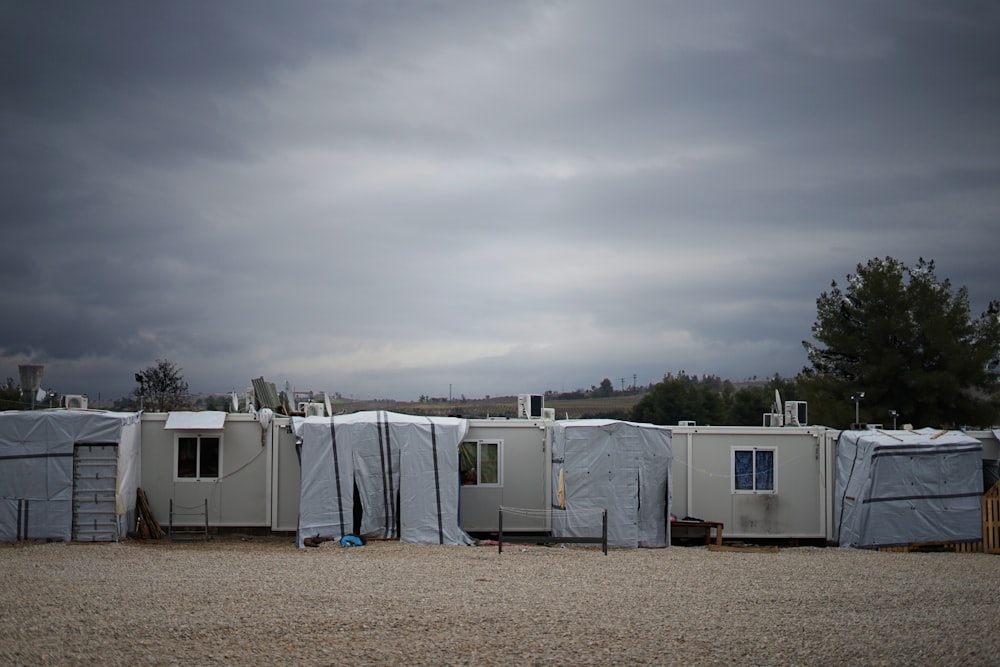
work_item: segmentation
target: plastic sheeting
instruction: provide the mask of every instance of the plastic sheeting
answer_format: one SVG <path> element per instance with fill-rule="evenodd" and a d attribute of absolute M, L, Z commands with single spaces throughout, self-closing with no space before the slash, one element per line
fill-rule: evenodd
<path fill-rule="evenodd" d="M 136 491 L 140 482 L 140 414 L 68 410 L 0 412 L 0 541 L 40 539 L 72 540 L 73 467 L 75 446 L 86 444 L 116 444 L 118 449 L 115 491 L 115 512 L 117 519 L 117 539 L 124 537 L 134 515 Z"/>
<path fill-rule="evenodd" d="M 839 545 L 848 547 L 866 548 L 938 541 L 973 541 L 981 539 L 982 443 L 961 432 L 923 429 L 918 431 L 843 431 L 837 443 L 837 473 L 834 503 L 834 517 Z"/>
<path fill-rule="evenodd" d="M 459 446 L 468 429 L 468 421 L 459 418 L 417 417 L 382 411 L 372 411 L 332 417 L 293 418 L 293 427 L 300 443 L 301 484 L 297 543 L 301 547 L 305 538 L 318 536 L 333 539 L 354 533 L 354 494 L 356 485 L 362 508 L 361 535 L 370 538 L 398 538 L 404 542 L 427 544 L 470 544 L 474 541 L 458 526 L 459 478 Z"/>
<path fill-rule="evenodd" d="M 668 523 L 671 501 L 670 475 L 673 458 L 670 429 L 654 425 L 608 420 L 569 420 L 553 422 L 552 430 L 552 473 L 553 507 L 564 506 L 564 511 L 553 510 L 552 537 L 591 537 L 601 535 L 601 509 L 607 509 L 608 545 L 618 547 L 666 547 L 670 541 Z"/>

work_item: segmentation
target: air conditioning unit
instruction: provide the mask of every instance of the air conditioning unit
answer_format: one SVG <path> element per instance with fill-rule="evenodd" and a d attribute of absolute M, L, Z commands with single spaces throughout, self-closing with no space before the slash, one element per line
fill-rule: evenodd
<path fill-rule="evenodd" d="M 682 420 L 678 422 L 678 426 L 690 427 L 697 426 L 697 422 L 693 420 Z"/>
<path fill-rule="evenodd" d="M 777 413 L 763 413 L 763 427 L 780 427 L 784 425 L 784 415 Z"/>
<path fill-rule="evenodd" d="M 303 411 L 306 417 L 315 416 L 325 416 L 325 406 L 321 403 L 310 402 L 303 404 Z"/>
<path fill-rule="evenodd" d="M 517 417 L 527 419 L 542 419 L 544 415 L 544 396 L 536 394 L 520 394 L 517 399 Z"/>
<path fill-rule="evenodd" d="M 787 426 L 808 426 L 807 402 L 803 401 L 785 401 L 784 424 Z"/>
<path fill-rule="evenodd" d="M 88 409 L 88 397 L 84 395 L 64 395 L 64 404 L 66 409 L 75 409 L 84 410 Z"/>

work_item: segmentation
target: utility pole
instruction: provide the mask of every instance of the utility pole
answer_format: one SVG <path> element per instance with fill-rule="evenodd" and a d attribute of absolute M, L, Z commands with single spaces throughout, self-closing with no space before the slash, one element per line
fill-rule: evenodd
<path fill-rule="evenodd" d="M 625 389 L 624 385 L 625 379 L 626 378 L 622 377 L 621 380 L 622 393 L 624 393 Z"/>

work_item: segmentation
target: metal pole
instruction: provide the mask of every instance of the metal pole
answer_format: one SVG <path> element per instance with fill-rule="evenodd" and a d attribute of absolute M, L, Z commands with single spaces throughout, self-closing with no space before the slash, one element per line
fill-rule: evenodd
<path fill-rule="evenodd" d="M 502 516 L 503 512 L 502 507 L 499 509 L 498 526 L 498 554 L 502 554 L 503 534 L 503 523 Z"/>
<path fill-rule="evenodd" d="M 606 557 L 607 553 L 607 509 L 604 509 L 602 515 L 602 538 L 603 552 Z"/>

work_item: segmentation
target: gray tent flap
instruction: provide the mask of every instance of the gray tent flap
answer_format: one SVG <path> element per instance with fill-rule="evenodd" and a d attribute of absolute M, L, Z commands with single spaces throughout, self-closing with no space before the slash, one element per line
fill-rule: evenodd
<path fill-rule="evenodd" d="M 355 464 L 355 477 L 363 509 L 361 532 L 366 537 L 389 539 L 397 539 L 395 510 L 397 494 L 400 486 L 399 471 L 400 448 L 386 422 L 376 416 L 375 422 L 350 425 L 344 436 L 349 438 Z"/>
<path fill-rule="evenodd" d="M 654 425 L 606 420 L 570 420 L 554 422 L 552 429 L 552 481 L 553 507 L 560 507 L 560 471 L 565 511 L 554 510 L 552 526 L 553 537 L 583 537 L 600 535 L 602 519 L 600 509 L 608 512 L 608 545 L 620 547 L 663 547 L 669 544 L 667 521 L 670 506 L 669 480 L 672 461 L 671 430 Z"/>
<path fill-rule="evenodd" d="M 303 538 L 319 535 L 326 537 L 339 537 L 352 531 L 354 469 L 350 449 L 339 441 L 335 449 L 330 419 L 320 424 L 310 419 L 310 423 L 303 424 L 299 434 L 303 442 L 301 457 L 302 467 L 300 490 L 300 500 L 298 544 L 301 548 Z"/>
<path fill-rule="evenodd" d="M 841 434 L 837 447 L 837 477 L 834 501 L 835 509 L 836 536 L 841 546 L 864 548 L 939 541 L 973 541 L 981 539 L 982 443 L 960 432 L 923 429 L 919 431 L 846 431 Z"/>
<path fill-rule="evenodd" d="M 459 485 L 459 447 L 467 431 L 467 423 L 457 419 L 438 420 L 401 425 L 398 429 L 402 438 L 401 450 L 406 454 L 399 458 L 400 472 L 400 486 L 401 540 L 412 543 L 431 544 L 470 544 L 474 541 L 458 526 Z"/>
<path fill-rule="evenodd" d="M 311 417 L 293 420 L 293 428 L 301 440 L 301 486 L 298 543 L 301 547 L 305 538 L 316 536 L 338 539 L 353 529 L 353 492 L 356 484 L 362 505 L 361 533 L 368 537 L 392 539 L 425 544 L 469 544 L 473 541 L 458 525 L 458 447 L 469 427 L 466 420 L 453 418 L 417 417 L 381 411 L 331 417 Z M 333 439 L 337 444 L 334 458 Z"/>

